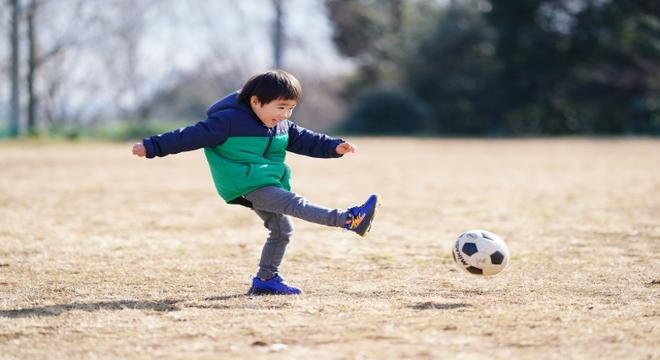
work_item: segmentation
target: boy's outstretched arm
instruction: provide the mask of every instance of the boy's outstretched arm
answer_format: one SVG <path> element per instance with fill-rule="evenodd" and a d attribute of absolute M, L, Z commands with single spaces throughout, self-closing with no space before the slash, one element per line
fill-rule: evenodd
<path fill-rule="evenodd" d="M 228 138 L 228 121 L 218 118 L 209 118 L 195 124 L 158 135 L 144 138 L 142 142 L 134 144 L 132 148 L 132 153 L 137 156 L 142 157 L 152 158 L 157 156 L 160 157 L 185 151 L 190 151 L 209 146 L 221 145 Z"/>
<path fill-rule="evenodd" d="M 325 158 L 339 157 L 350 152 L 355 152 L 355 146 L 339 138 L 334 138 L 324 134 L 317 133 L 302 127 L 292 124 L 289 130 L 289 140 L 287 150 L 296 153 L 312 157 Z"/>

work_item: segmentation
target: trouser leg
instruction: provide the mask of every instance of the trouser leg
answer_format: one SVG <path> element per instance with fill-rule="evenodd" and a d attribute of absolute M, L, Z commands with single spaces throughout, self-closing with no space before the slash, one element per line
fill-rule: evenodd
<path fill-rule="evenodd" d="M 340 227 L 344 225 L 348 216 L 348 211 L 339 209 L 330 209 L 311 203 L 299 195 L 281 188 L 269 186 L 254 191 L 244 196 L 252 203 L 255 210 L 259 210 L 269 212 L 288 215 L 305 220 L 310 222 L 329 226 Z"/>
<path fill-rule="evenodd" d="M 286 248 L 294 232 L 294 228 L 290 217 L 282 214 L 275 213 L 259 210 L 255 210 L 258 216 L 264 221 L 264 225 L 270 232 L 262 250 L 257 276 L 263 279 L 267 279 L 277 275 L 279 267 L 285 254 Z"/>

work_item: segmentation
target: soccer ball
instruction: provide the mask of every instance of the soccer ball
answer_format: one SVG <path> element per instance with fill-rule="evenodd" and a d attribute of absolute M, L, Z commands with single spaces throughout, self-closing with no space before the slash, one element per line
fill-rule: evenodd
<path fill-rule="evenodd" d="M 454 242 L 452 249 L 452 255 L 454 260 L 459 267 L 472 274 L 489 276 L 494 275 L 500 272 L 507 266 L 509 257 L 509 251 L 505 242 L 498 236 L 490 232 L 476 229 L 467 231 L 459 235 Z"/>

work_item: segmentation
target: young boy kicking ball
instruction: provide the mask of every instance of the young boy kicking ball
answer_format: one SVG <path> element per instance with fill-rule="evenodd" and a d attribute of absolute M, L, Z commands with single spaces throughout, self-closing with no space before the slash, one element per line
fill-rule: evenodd
<path fill-rule="evenodd" d="M 155 136 L 148 137 L 133 145 L 132 153 L 140 157 L 154 158 L 203 148 L 207 159 L 215 186 L 219 194 L 227 203 L 243 205 L 252 209 L 264 221 L 264 225 L 270 232 L 262 251 L 258 272 L 253 278 L 248 294 L 302 294 L 300 289 L 285 282 L 278 272 L 287 246 L 294 232 L 291 216 L 318 224 L 343 228 L 364 236 L 368 233 L 380 202 L 378 194 L 370 195 L 364 204 L 346 209 L 330 209 L 311 203 L 299 195 L 290 191 L 290 169 L 284 162 L 287 151 L 318 158 L 332 158 L 355 152 L 355 146 L 351 143 L 303 128 L 288 120 L 302 95 L 300 83 L 294 76 L 284 71 L 278 70 L 263 73 L 250 78 L 240 90 L 230 94 L 213 104 L 207 112 L 207 119 L 186 127 Z"/>

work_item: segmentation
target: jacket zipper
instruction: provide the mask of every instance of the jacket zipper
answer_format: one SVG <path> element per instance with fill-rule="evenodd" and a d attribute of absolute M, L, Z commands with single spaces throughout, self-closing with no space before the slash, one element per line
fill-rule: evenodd
<path fill-rule="evenodd" d="M 272 128 L 268 128 L 269 140 L 266 148 L 262 156 L 265 157 L 266 157 L 266 153 L 267 153 L 272 143 L 273 139 L 273 130 Z"/>

